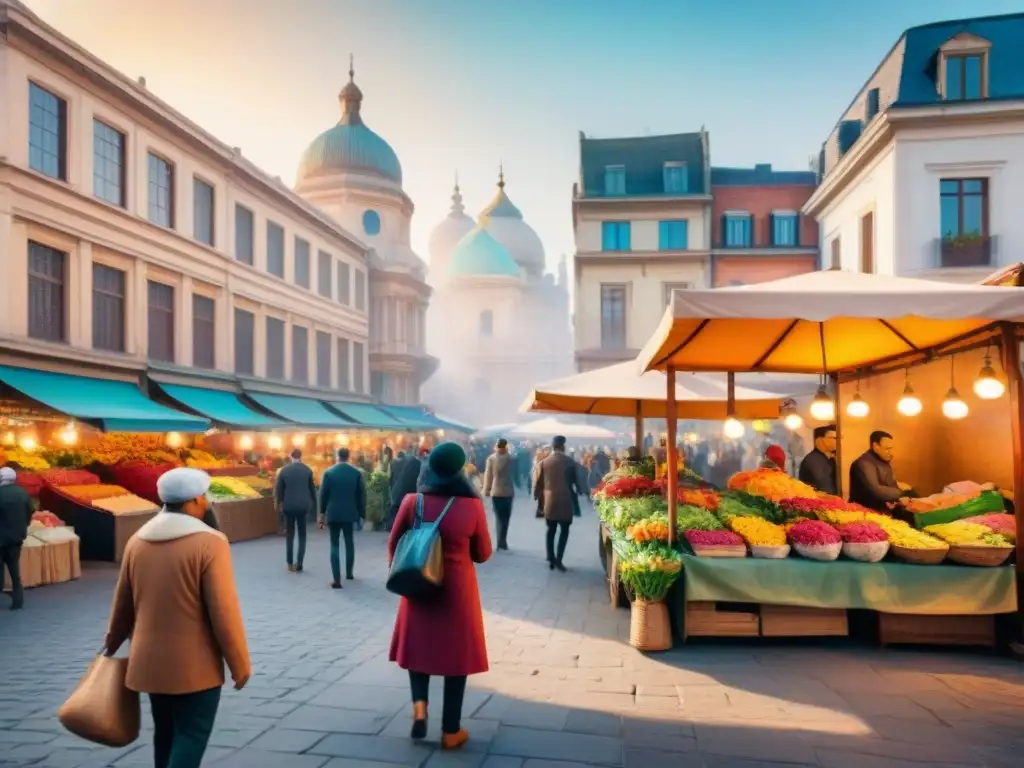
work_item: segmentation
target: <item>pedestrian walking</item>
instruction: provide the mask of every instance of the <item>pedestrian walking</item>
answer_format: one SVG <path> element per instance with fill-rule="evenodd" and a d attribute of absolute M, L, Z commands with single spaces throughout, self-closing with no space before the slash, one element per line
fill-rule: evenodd
<path fill-rule="evenodd" d="M 414 454 L 404 455 L 400 452 L 399 457 L 392 465 L 392 472 L 390 480 L 390 504 L 388 518 L 387 530 L 390 532 L 402 501 L 407 494 L 415 493 L 422 466 L 421 460 Z"/>
<path fill-rule="evenodd" d="M 496 443 L 495 450 L 486 460 L 483 484 L 483 494 L 491 499 L 495 519 L 498 550 L 508 550 L 507 537 L 513 505 L 514 493 L 514 480 L 516 465 L 515 459 L 508 453 L 508 441 L 501 437 Z"/>
<path fill-rule="evenodd" d="M 556 435 L 552 444 L 552 452 L 540 465 L 535 485 L 535 497 L 546 521 L 546 546 L 549 569 L 565 572 L 563 559 L 567 544 L 569 532 L 574 516 L 580 516 L 577 462 L 566 454 L 566 437 Z M 555 546 L 556 531 L 558 535 L 557 550 Z"/>
<path fill-rule="evenodd" d="M 409 672 L 413 708 L 412 739 L 423 739 L 427 731 L 429 682 L 432 675 L 444 676 L 444 697 L 442 711 L 442 750 L 458 749 L 470 736 L 461 726 L 462 707 L 468 675 L 485 672 L 489 669 L 480 598 L 474 563 L 485 563 L 493 552 L 482 501 L 462 470 L 467 460 L 464 450 L 454 442 L 439 444 L 431 453 L 417 494 L 405 496 L 389 538 L 389 560 L 393 557 L 401 536 L 414 525 L 418 497 L 422 499 L 423 521 L 430 523 L 445 515 L 439 526 L 444 562 L 444 577 L 438 594 L 423 600 L 400 599 L 389 655 L 390 659 Z"/>
<path fill-rule="evenodd" d="M 307 531 L 307 519 L 312 511 L 316 509 L 317 495 L 312 469 L 302 462 L 302 452 L 298 448 L 291 452 L 290 462 L 278 471 L 275 486 L 274 499 L 279 513 L 284 515 L 286 523 L 286 561 L 289 572 L 302 572 L 306 547 Z M 298 547 L 297 556 L 293 559 L 296 534 L 298 539 Z"/>
<path fill-rule="evenodd" d="M 127 541 L 104 644 L 105 653 L 112 656 L 131 637 L 126 682 L 128 689 L 149 695 L 154 723 L 153 744 L 155 768 L 199 768 L 212 730 L 225 681 L 224 666 L 226 662 L 237 691 L 245 686 L 251 675 L 250 659 L 232 569 L 230 549 L 226 536 L 202 522 L 210 505 L 206 497 L 211 478 L 199 469 L 176 468 L 160 476 L 156 490 L 165 507 Z"/>
<path fill-rule="evenodd" d="M 322 529 L 327 524 L 330 540 L 330 560 L 333 579 L 330 586 L 335 589 L 342 589 L 340 571 L 340 538 L 344 537 L 345 548 L 346 580 L 354 580 L 355 547 L 353 531 L 356 523 L 365 519 L 366 503 L 366 492 L 363 472 L 349 463 L 351 451 L 343 447 L 337 451 L 337 463 L 325 472 L 322 479 L 319 497 L 319 524 Z"/>
<path fill-rule="evenodd" d="M 5 568 L 9 574 L 12 586 L 10 610 L 20 610 L 24 604 L 24 591 L 20 573 L 20 558 L 23 544 L 26 538 L 33 511 L 33 505 L 26 489 L 16 484 L 16 472 L 9 467 L 2 467 L 0 471 L 0 586 L 2 586 Z"/>

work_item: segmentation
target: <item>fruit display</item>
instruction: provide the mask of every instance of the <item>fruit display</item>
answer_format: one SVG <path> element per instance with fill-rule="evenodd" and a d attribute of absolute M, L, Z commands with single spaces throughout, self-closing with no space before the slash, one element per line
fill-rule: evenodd
<path fill-rule="evenodd" d="M 92 506 L 115 515 L 137 514 L 157 511 L 160 507 L 141 497 L 129 493 L 123 495 L 93 500 Z"/>
<path fill-rule="evenodd" d="M 79 452 L 79 466 L 88 466 L 94 463 L 106 465 L 113 465 L 125 462 L 135 462 L 147 464 L 163 464 L 170 463 L 178 467 L 182 464 L 177 453 L 167 449 L 165 437 L 161 435 L 115 433 L 105 433 L 94 438 L 88 447 Z"/>
<path fill-rule="evenodd" d="M 94 500 L 129 494 L 127 490 L 120 486 L 103 484 L 88 484 L 82 485 L 58 486 L 56 490 L 86 505 L 91 505 Z"/>
<path fill-rule="evenodd" d="M 257 492 L 263 493 L 273 491 L 273 483 L 267 478 L 256 475 L 237 478 Z"/>
<path fill-rule="evenodd" d="M 227 459 L 220 459 L 205 451 L 196 449 L 187 451 L 187 455 L 185 460 L 186 466 L 201 469 L 208 469 L 228 467 L 232 466 L 233 462 Z"/>
<path fill-rule="evenodd" d="M 211 483 L 209 489 L 210 494 L 214 499 L 227 500 L 260 498 L 260 494 L 244 481 L 238 478 L 226 477 L 216 477 L 211 479 Z"/>
<path fill-rule="evenodd" d="M 631 525 L 626 532 L 627 538 L 637 543 L 650 542 L 661 542 L 668 543 L 670 530 L 667 517 L 661 516 L 646 519 Z"/>
<path fill-rule="evenodd" d="M 810 486 L 777 470 L 758 469 L 752 471 L 735 473 L 728 481 L 727 485 L 730 490 L 744 491 L 749 494 L 762 497 L 776 503 L 786 499 L 797 498 L 807 498 L 814 499 L 819 497 L 819 493 Z"/>

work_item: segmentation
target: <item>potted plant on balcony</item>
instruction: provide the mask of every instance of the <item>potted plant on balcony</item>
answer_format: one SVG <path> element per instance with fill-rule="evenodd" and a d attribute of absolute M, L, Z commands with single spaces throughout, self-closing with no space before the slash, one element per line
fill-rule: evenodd
<path fill-rule="evenodd" d="M 947 233 L 941 240 L 941 263 L 943 267 L 971 267 L 986 266 L 990 265 L 989 238 L 979 232 L 969 232 L 956 235 Z"/>

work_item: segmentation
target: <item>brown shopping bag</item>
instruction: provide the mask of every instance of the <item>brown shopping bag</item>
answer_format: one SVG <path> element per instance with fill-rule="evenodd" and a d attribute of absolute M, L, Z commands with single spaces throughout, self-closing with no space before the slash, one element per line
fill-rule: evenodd
<path fill-rule="evenodd" d="M 139 694 L 126 687 L 127 659 L 109 657 L 101 654 L 92 663 L 74 691 L 58 712 L 59 721 L 70 732 L 84 739 L 110 747 L 124 747 L 135 741 L 139 737 L 141 716 Z"/>

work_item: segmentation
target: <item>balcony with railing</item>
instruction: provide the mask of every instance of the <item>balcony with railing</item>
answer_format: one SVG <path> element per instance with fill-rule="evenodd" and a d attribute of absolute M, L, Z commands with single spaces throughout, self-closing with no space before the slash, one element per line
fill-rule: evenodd
<path fill-rule="evenodd" d="M 996 265 L 998 254 L 998 236 L 974 234 L 936 238 L 933 242 L 933 268 L 940 269 L 979 268 L 988 268 Z"/>

